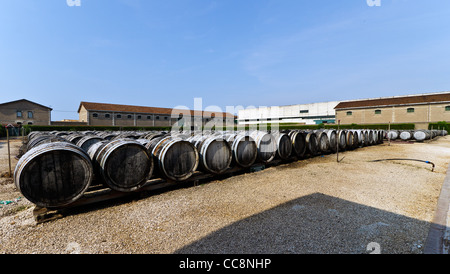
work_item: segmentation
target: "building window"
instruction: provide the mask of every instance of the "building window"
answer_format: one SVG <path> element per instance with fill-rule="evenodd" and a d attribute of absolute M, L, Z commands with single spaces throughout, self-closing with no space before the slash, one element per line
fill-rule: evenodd
<path fill-rule="evenodd" d="M 139 115 L 138 114 L 137 119 L 141 119 L 142 117 L 143 116 Z"/>
<path fill-rule="evenodd" d="M 309 113 L 309 110 L 300 110 L 300 113 Z"/>
<path fill-rule="evenodd" d="M 352 115 L 352 111 L 350 111 L 346 112 L 347 117 L 348 116 L 351 116 Z"/>
<path fill-rule="evenodd" d="M 375 110 L 375 114 L 381 114 L 381 110 Z"/>
<path fill-rule="evenodd" d="M 110 118 L 110 114 L 105 114 L 105 118 Z"/>
<path fill-rule="evenodd" d="M 149 120 L 152 119 L 152 116 L 148 115 L 150 116 L 147 116 L 148 121 Z"/>
<path fill-rule="evenodd" d="M 20 118 L 22 117 L 22 111 L 19 110 L 15 113 L 17 113 L 17 117 Z"/>
<path fill-rule="evenodd" d="M 407 108 L 407 113 L 414 113 L 414 108 Z"/>
<path fill-rule="evenodd" d="M 99 117 L 98 116 L 98 114 L 97 113 L 93 113 L 92 117 L 93 116 L 95 118 Z"/>
<path fill-rule="evenodd" d="M 130 119 L 132 118 L 132 115 L 128 115 L 127 118 Z"/>
<path fill-rule="evenodd" d="M 156 120 L 159 120 L 160 117 L 158 116 L 156 116 Z"/>
<path fill-rule="evenodd" d="M 450 106 L 446 106 L 445 109 L 445 111 L 450 111 Z"/>
<path fill-rule="evenodd" d="M 164 120 L 168 120 L 168 119 L 167 115 L 165 118 L 164 116 Z"/>
<path fill-rule="evenodd" d="M 116 118 L 121 119 L 122 117 L 122 115 L 121 114 L 117 114 L 116 117 Z"/>
<path fill-rule="evenodd" d="M 32 125 L 33 123 L 32 122 L 28 122 L 28 125 Z"/>
<path fill-rule="evenodd" d="M 33 112 L 32 111 L 28 111 L 27 115 L 28 113 L 28 118 L 33 118 Z"/>

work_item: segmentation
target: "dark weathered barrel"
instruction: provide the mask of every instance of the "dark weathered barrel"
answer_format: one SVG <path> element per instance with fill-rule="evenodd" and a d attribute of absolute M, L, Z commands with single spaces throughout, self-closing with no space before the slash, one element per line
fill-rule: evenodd
<path fill-rule="evenodd" d="M 288 134 L 279 132 L 278 132 L 271 134 L 274 136 L 277 148 L 277 157 L 278 157 L 283 160 L 286 160 L 291 156 L 292 152 L 292 142 Z"/>
<path fill-rule="evenodd" d="M 307 150 L 307 152 L 310 156 L 314 156 L 318 154 L 319 148 L 317 136 L 314 132 L 310 131 L 311 132 L 304 132 Z"/>
<path fill-rule="evenodd" d="M 293 130 L 288 133 L 288 134 L 290 137 L 292 144 L 292 151 L 294 155 L 298 157 L 302 157 L 305 155 L 306 151 L 306 144 L 305 135 L 303 135 L 300 131 L 296 130 Z"/>
<path fill-rule="evenodd" d="M 199 163 L 199 156 L 196 147 L 188 141 L 178 138 L 174 138 L 169 136 L 165 137 L 162 136 L 157 138 L 152 139 L 146 146 L 149 152 L 152 154 L 156 164 L 159 175 L 174 181 L 182 181 L 187 179 L 193 175 L 197 168 Z"/>
<path fill-rule="evenodd" d="M 153 132 L 145 134 L 139 138 L 151 140 L 155 138 L 164 136 L 166 134 L 164 134 L 160 132 Z"/>
<path fill-rule="evenodd" d="M 40 207 L 58 207 L 70 204 L 80 198 L 90 185 L 93 177 L 93 167 L 88 155 L 82 149 L 75 145 L 68 142 L 53 142 L 42 144 L 31 149 L 20 158 L 15 168 L 14 175 L 15 185 L 24 196 L 30 201 Z"/>
<path fill-rule="evenodd" d="M 266 132 L 262 131 L 254 131 L 250 133 L 250 136 L 255 140 L 257 147 L 258 152 L 257 157 L 258 160 L 263 163 L 268 163 L 272 161 L 275 157 L 277 148 L 276 147 L 276 142 L 273 136 L 270 134 Z"/>
<path fill-rule="evenodd" d="M 90 146 L 100 141 L 104 140 L 103 138 L 98 136 L 92 135 L 86 135 L 77 141 L 76 145 L 80 147 L 85 151 L 87 152 Z"/>
<path fill-rule="evenodd" d="M 338 143 L 339 151 L 342 151 L 346 149 L 347 147 L 347 137 L 346 130 L 339 130 L 337 133 Z"/>
<path fill-rule="evenodd" d="M 354 134 L 357 136 L 358 142 L 358 147 L 361 147 L 366 146 L 365 141 L 365 137 L 364 132 L 365 131 L 357 129 L 359 130 L 354 130 Z"/>
<path fill-rule="evenodd" d="M 116 136 L 112 137 L 111 140 L 126 139 L 135 139 L 139 138 L 137 134 L 133 133 L 121 133 Z"/>
<path fill-rule="evenodd" d="M 152 175 L 153 171 L 153 160 L 143 145 L 133 140 L 127 139 L 119 139 L 110 141 L 100 148 L 96 155 L 95 160 L 99 165 L 101 177 L 103 182 L 112 189 L 123 192 L 129 192 L 134 191 L 142 187 Z"/>
<path fill-rule="evenodd" d="M 28 141 L 27 146 L 27 150 L 29 150 L 35 147 L 45 143 L 58 142 L 63 142 L 67 141 L 62 137 L 56 136 L 57 135 L 45 134 L 38 134 L 40 135 L 36 135 Z"/>
<path fill-rule="evenodd" d="M 319 131 L 315 131 L 318 141 L 318 148 L 319 152 L 323 153 L 327 153 L 330 149 L 330 143 L 328 138 L 327 133 L 322 130 L 317 130 Z"/>
<path fill-rule="evenodd" d="M 353 133 L 353 149 L 359 148 L 360 146 L 360 142 L 359 137 L 356 131 L 351 132 Z"/>
<path fill-rule="evenodd" d="M 334 152 L 338 151 L 337 150 L 337 135 L 336 130 L 332 129 L 327 129 L 323 131 L 326 133 L 326 134 L 328 138 L 329 150 L 329 151 Z"/>
<path fill-rule="evenodd" d="M 256 143 L 252 137 L 247 134 L 243 133 L 233 133 L 231 134 L 226 134 L 223 136 L 228 143 L 230 145 L 233 157 L 233 162 L 240 166 L 245 168 L 250 166 L 256 161 L 257 155 L 257 148 Z"/>
<path fill-rule="evenodd" d="M 354 147 L 354 143 L 353 132 L 350 130 L 345 130 L 346 142 L 346 149 L 349 150 L 353 149 Z"/>
<path fill-rule="evenodd" d="M 373 130 L 367 130 L 368 134 L 368 144 L 370 145 L 374 145 L 375 141 L 374 137 L 374 133 Z"/>
<path fill-rule="evenodd" d="M 64 138 L 74 144 L 78 144 L 77 143 L 81 138 L 85 137 L 85 135 L 77 133 L 72 133 L 74 134 L 71 134 L 64 136 Z"/>
<path fill-rule="evenodd" d="M 99 136 L 106 140 L 111 140 L 117 136 L 119 134 L 114 133 L 106 132 L 102 133 L 97 135 Z"/>
<path fill-rule="evenodd" d="M 219 174 L 224 173 L 230 166 L 232 159 L 232 153 L 231 148 L 227 141 L 221 136 L 204 135 L 190 137 L 186 140 L 189 141 L 196 147 L 199 154 L 200 168 L 203 171 L 208 173 Z"/>

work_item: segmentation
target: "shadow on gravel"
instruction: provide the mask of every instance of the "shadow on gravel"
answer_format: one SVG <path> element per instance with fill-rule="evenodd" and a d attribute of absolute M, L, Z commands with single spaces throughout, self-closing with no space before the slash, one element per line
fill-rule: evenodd
<path fill-rule="evenodd" d="M 307 253 L 326 254 L 360 254 L 376 252 L 405 254 L 416 253 L 422 253 L 430 227 L 430 223 L 378 209 L 318 193 L 314 193 L 288 202 L 232 224 L 176 251 L 179 254 L 303 254 Z"/>

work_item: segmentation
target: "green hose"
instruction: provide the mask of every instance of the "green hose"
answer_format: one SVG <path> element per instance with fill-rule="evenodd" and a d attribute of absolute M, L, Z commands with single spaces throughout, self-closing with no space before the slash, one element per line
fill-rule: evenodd
<path fill-rule="evenodd" d="M 422 160 L 416 159 L 408 159 L 398 158 L 395 158 L 391 159 L 383 159 L 370 161 L 373 162 L 383 161 L 390 160 L 401 160 L 416 161 L 423 162 L 429 164 L 433 165 L 432 166 L 432 171 L 431 169 L 432 173 L 434 170 L 435 164 L 429 161 Z"/>

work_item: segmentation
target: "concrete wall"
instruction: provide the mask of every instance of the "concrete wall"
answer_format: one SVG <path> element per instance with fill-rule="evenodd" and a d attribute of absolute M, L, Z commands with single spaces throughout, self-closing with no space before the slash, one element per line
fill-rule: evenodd
<path fill-rule="evenodd" d="M 336 110 L 336 119 L 340 121 L 341 124 L 350 124 L 352 123 L 361 124 L 396 123 L 413 123 L 417 124 L 419 128 L 423 128 L 427 127 L 429 122 L 450 121 L 450 110 L 445 110 L 446 105 L 450 107 L 450 103 L 434 103 L 432 104 L 420 104 L 396 106 L 380 107 L 375 107 L 347 109 L 342 109 Z M 408 110 L 413 108 L 415 112 L 408 112 Z M 381 113 L 375 113 L 376 110 L 381 111 Z M 347 112 L 351 112 L 351 115 L 348 115 Z"/>
<path fill-rule="evenodd" d="M 23 125 L 31 124 L 36 125 L 50 125 L 51 121 L 51 110 L 31 102 L 19 100 L 20 101 L 4 104 L 0 106 L 0 124 L 17 124 L 21 123 Z M 18 111 L 21 111 L 22 115 L 18 118 Z M 30 116 L 28 115 L 30 111 Z"/>
<path fill-rule="evenodd" d="M 291 123 L 312 124 L 316 124 L 320 122 L 320 120 L 330 121 L 334 121 L 335 115 L 334 107 L 340 102 L 335 101 L 329 102 L 283 106 L 262 107 L 251 109 L 240 110 L 238 113 L 238 124 L 275 123 Z"/>
<path fill-rule="evenodd" d="M 157 127 L 164 127 L 171 126 L 179 120 L 176 118 L 171 118 L 171 115 L 163 114 L 137 113 L 114 112 L 98 111 L 87 111 L 82 107 L 79 114 L 80 121 L 87 121 L 88 125 L 97 126 L 127 126 L 150 127 L 154 126 Z M 203 121 L 202 123 L 202 118 L 197 117 L 195 121 L 196 125 L 201 125 L 203 122 L 203 125 L 207 124 L 211 119 L 210 117 L 204 117 Z M 234 125 L 234 118 L 229 118 L 227 123 Z M 191 124 L 192 125 L 194 121 L 192 119 Z"/>

